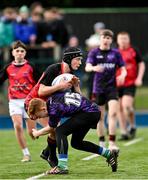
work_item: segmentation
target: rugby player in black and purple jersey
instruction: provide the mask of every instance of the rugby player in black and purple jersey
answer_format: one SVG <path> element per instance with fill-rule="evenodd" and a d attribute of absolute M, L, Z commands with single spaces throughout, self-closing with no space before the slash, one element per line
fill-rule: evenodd
<path fill-rule="evenodd" d="M 118 83 L 122 84 L 124 82 L 126 74 L 126 71 L 123 60 L 120 54 L 117 49 L 112 49 L 111 46 L 113 39 L 113 32 L 110 30 L 106 29 L 101 31 L 100 36 L 100 44 L 99 48 L 94 49 L 89 52 L 86 64 L 85 70 L 88 72 L 95 72 L 93 84 L 93 100 L 99 105 L 101 112 L 101 117 L 97 129 L 101 146 L 105 146 L 104 124 L 105 103 L 106 104 L 108 105 L 108 110 L 109 132 L 109 149 L 112 150 L 119 151 L 119 149 L 116 145 L 115 143 L 116 133 L 116 119 L 117 113 L 119 109 L 118 98 L 116 84 L 116 69 L 119 68 L 121 69 L 121 74 L 117 77 Z"/>
<path fill-rule="evenodd" d="M 35 98 L 30 101 L 28 109 L 28 114 L 37 118 L 41 118 L 49 116 L 50 117 L 49 122 L 49 126 L 48 126 L 37 131 L 37 130 L 33 129 L 33 133 L 34 137 L 38 137 L 45 134 L 51 132 L 49 131 L 56 127 L 56 133 L 55 133 L 58 150 L 58 165 L 52 169 L 47 172 L 47 174 L 68 174 L 68 143 L 67 136 L 72 135 L 71 142 L 71 146 L 76 149 L 97 154 L 101 155 L 107 159 L 107 161 L 111 166 L 113 172 L 117 171 L 117 157 L 114 152 L 112 152 L 108 149 L 99 146 L 91 142 L 83 140 L 84 138 L 92 126 L 96 127 L 98 122 L 100 118 L 100 111 L 97 104 L 93 103 L 78 93 L 68 92 L 56 92 L 50 96 L 46 102 L 38 98 Z M 61 118 L 65 118 L 68 117 L 64 122 L 61 122 Z"/>

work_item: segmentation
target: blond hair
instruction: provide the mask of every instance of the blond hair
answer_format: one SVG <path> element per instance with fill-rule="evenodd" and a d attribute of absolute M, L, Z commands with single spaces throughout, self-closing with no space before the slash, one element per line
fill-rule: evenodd
<path fill-rule="evenodd" d="M 41 106 L 42 108 L 45 104 L 45 101 L 39 98 L 33 98 L 30 102 L 29 101 L 28 112 L 29 117 L 31 115 L 35 115 L 36 113 L 37 112 L 41 110 Z"/>

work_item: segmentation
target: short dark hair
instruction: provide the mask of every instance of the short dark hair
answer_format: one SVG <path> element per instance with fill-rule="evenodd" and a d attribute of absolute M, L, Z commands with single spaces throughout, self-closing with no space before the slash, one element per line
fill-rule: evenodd
<path fill-rule="evenodd" d="M 19 40 L 17 41 L 15 41 L 12 46 L 12 49 L 16 49 L 20 47 L 26 50 L 27 50 L 27 48 L 25 44 Z"/>
<path fill-rule="evenodd" d="M 114 34 L 113 31 L 112 31 L 108 29 L 103 29 L 105 30 L 101 30 L 100 35 L 101 37 L 101 35 L 105 36 L 109 36 L 109 37 L 113 38 Z"/>

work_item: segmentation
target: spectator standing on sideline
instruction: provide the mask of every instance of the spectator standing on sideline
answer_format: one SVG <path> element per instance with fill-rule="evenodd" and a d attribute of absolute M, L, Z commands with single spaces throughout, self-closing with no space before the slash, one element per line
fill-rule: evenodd
<path fill-rule="evenodd" d="M 34 44 L 36 40 L 36 28 L 34 24 L 30 21 L 29 20 L 29 11 L 28 7 L 24 5 L 25 6 L 22 6 L 19 10 L 19 15 L 17 19 L 17 21 L 18 22 L 14 23 L 14 34 L 15 40 L 20 40 L 24 43 L 28 45 Z"/>
<path fill-rule="evenodd" d="M 79 47 L 79 40 L 77 36 L 73 35 L 71 36 L 70 37 L 68 43 L 68 47 Z"/>
<path fill-rule="evenodd" d="M 43 15 L 44 17 L 44 21 L 42 25 L 41 23 L 42 28 L 40 28 L 40 31 L 38 36 L 42 35 L 41 36 L 41 37 L 42 38 L 38 37 L 38 42 L 40 42 L 42 47 L 45 48 L 52 48 L 56 46 L 57 44 L 63 46 L 61 47 L 65 47 L 67 45 L 68 41 L 68 32 L 65 24 L 63 20 L 59 18 L 58 9 L 56 8 L 49 8 L 45 10 Z"/>
<path fill-rule="evenodd" d="M 88 39 L 87 38 L 85 42 L 88 52 L 94 48 L 95 48 L 99 47 L 100 43 L 100 33 L 104 28 L 105 30 L 105 24 L 102 22 L 96 22 L 93 27 L 94 29 L 94 34 L 92 34 Z M 92 97 L 93 80 L 94 76 L 94 72 L 90 72 L 86 75 L 88 76 L 87 85 L 88 89 L 87 87 L 88 95 L 89 99 L 93 98 Z"/>
<path fill-rule="evenodd" d="M 0 47 L 9 47 L 12 43 L 14 40 L 13 24 L 16 19 L 17 15 L 16 10 L 13 8 L 7 7 L 9 8 L 5 8 L 3 11 L 3 14 L 0 20 Z"/>
<path fill-rule="evenodd" d="M 88 49 L 89 50 L 90 50 L 99 46 L 100 44 L 100 33 L 104 28 L 105 30 L 105 24 L 102 22 L 98 22 L 94 24 L 94 34 L 92 34 L 88 39 L 87 38 L 85 42 Z"/>

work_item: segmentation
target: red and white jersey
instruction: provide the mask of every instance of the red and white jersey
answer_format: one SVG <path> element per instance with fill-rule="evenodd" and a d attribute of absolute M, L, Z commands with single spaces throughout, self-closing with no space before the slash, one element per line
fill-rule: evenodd
<path fill-rule="evenodd" d="M 125 66 L 127 71 L 127 75 L 125 79 L 125 81 L 123 85 L 123 86 L 128 87 L 126 86 L 130 86 L 135 84 L 135 81 L 137 77 L 138 67 L 138 63 L 142 62 L 142 58 L 138 51 L 134 48 L 133 47 L 129 47 L 129 48 L 122 50 L 123 49 L 119 49 L 119 53 L 120 52 L 125 63 Z M 120 68 L 117 72 L 117 73 L 116 77 L 117 76 L 121 73 L 120 70 Z"/>
<path fill-rule="evenodd" d="M 40 82 L 43 77 L 44 77 L 44 72 L 41 77 L 37 83 L 32 89 L 25 99 L 25 107 L 27 111 L 28 107 L 28 106 L 31 99 L 35 98 L 42 98 L 40 97 L 39 97 L 38 92 L 40 86 Z M 43 100 L 46 100 L 46 98 L 42 97 Z"/>
<path fill-rule="evenodd" d="M 7 78 L 9 81 L 8 94 L 8 98 L 11 99 L 22 99 L 26 98 L 26 97 L 29 93 L 35 84 L 36 84 L 35 77 L 34 77 L 35 75 L 33 67 L 26 59 L 25 62 L 21 65 L 16 65 L 14 61 L 12 62 L 3 69 L 0 72 L 0 83 L 3 83 Z"/>

